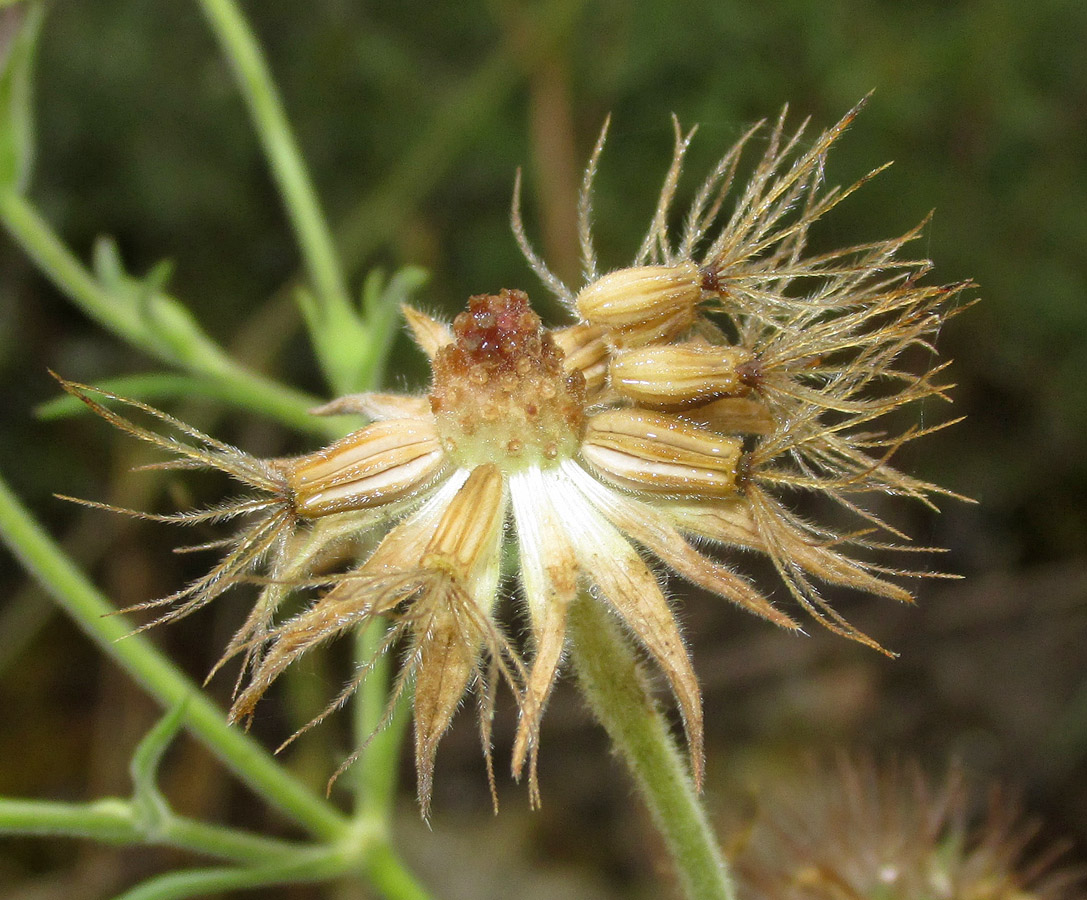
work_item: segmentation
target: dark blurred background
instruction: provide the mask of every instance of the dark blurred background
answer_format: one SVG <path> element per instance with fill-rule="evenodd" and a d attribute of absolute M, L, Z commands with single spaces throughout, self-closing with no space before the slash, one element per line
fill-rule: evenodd
<path fill-rule="evenodd" d="M 356 286 L 370 266 L 422 265 L 432 274 L 421 300 L 427 309 L 453 314 L 470 294 L 521 286 L 553 322 L 559 314 L 521 258 L 506 223 L 514 169 L 525 167 L 527 219 L 538 248 L 559 273 L 576 279 L 575 191 L 604 116 L 614 117 L 596 192 L 597 241 L 606 264 L 628 262 L 649 218 L 671 149 L 670 113 L 701 126 L 688 166 L 687 190 L 747 126 L 784 106 L 822 130 L 873 88 L 873 99 L 831 155 L 830 182 L 850 182 L 889 158 L 896 164 L 833 212 L 818 230 L 827 247 L 898 235 L 936 209 L 919 252 L 935 260 L 938 281 L 977 280 L 982 301 L 948 323 L 938 339 L 941 354 L 953 358 L 954 408 L 925 407 L 926 422 L 963 414 L 967 421 L 909 448 L 908 467 L 979 502 L 945 502 L 939 515 L 906 509 L 898 519 L 922 543 L 950 548 L 925 564 L 964 576 L 964 581 L 920 583 L 916 609 L 870 598 L 841 597 L 839 609 L 901 657 L 893 661 L 821 631 L 795 639 L 705 597 L 684 601 L 683 617 L 704 686 L 709 738 L 708 801 L 725 834 L 758 788 L 802 753 L 842 748 L 916 757 L 937 774 L 957 758 L 982 781 L 1011 784 L 1048 835 L 1072 838 L 1071 861 L 1087 857 L 1087 4 L 1075 0 L 936 2 L 632 2 L 266 2 L 244 4 L 264 47 Z M 112 234 L 136 274 L 168 256 L 177 263 L 171 287 L 213 335 L 254 366 L 316 393 L 323 391 L 286 287 L 298 275 L 299 257 L 234 82 L 195 4 L 166 0 L 55 2 L 47 19 L 37 67 L 38 151 L 30 197 L 84 260 L 98 235 Z M 501 815 L 492 817 L 472 716 L 461 715 L 440 751 L 432 831 L 419 825 L 406 762 L 401 823 L 404 851 L 439 897 L 658 897 L 668 866 L 624 774 L 569 683 L 561 686 L 545 721 L 541 767 L 543 810 L 529 814 L 524 790 L 500 777 Z M 98 420 L 37 421 L 34 408 L 57 393 L 46 367 L 85 382 L 159 367 L 91 323 L 48 284 L 14 245 L 0 237 L 0 471 L 120 606 L 176 590 L 194 563 L 169 553 L 180 537 L 171 529 L 62 505 L 52 491 L 166 510 L 205 486 L 127 472 L 150 456 Z M 127 757 L 159 711 L 32 588 L 7 554 L 0 554 L 0 794 L 74 800 L 127 792 Z M 23 838 L 0 845 L 0 895 L 28 900 L 105 898 L 184 857 Z M 276 831 L 284 828 L 186 739 L 168 757 L 166 791 L 184 811 Z M 153 635 L 198 680 L 218 655 L 241 608 L 234 600 Z M 272 745 L 341 682 L 344 660 L 333 658 L 308 669 L 258 715 L 256 731 Z M 190 402 L 170 409 L 257 454 L 281 454 L 310 446 L 309 440 L 237 413 Z M 331 739 L 301 741 L 287 760 L 319 789 L 347 739 L 330 726 Z M 423 376 L 416 353 L 402 341 L 392 359 L 390 385 L 417 385 Z M 276 898 L 354 897 L 348 890 L 301 888 L 264 894 Z M 498 760 L 508 749 L 513 716 L 503 709 L 495 726 Z M 229 676 L 211 690 L 225 698 Z"/>

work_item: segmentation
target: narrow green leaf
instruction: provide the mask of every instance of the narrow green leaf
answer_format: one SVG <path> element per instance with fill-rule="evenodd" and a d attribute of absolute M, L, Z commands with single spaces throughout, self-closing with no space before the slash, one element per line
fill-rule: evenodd
<path fill-rule="evenodd" d="M 309 329 L 314 332 L 320 326 L 322 311 L 320 305 L 315 295 L 307 288 L 299 286 L 294 293 L 296 303 L 301 311 Z"/>
<path fill-rule="evenodd" d="M 395 312 L 402 303 L 410 301 L 429 279 L 429 273 L 421 267 L 408 265 L 396 271 L 386 283 L 382 269 L 372 269 L 365 280 L 362 298 L 362 312 L 367 319 L 385 315 L 390 308 Z"/>
<path fill-rule="evenodd" d="M 194 315 L 185 304 L 173 297 L 156 290 L 147 280 L 140 282 L 142 290 L 139 296 L 146 325 L 152 337 L 168 356 L 180 363 L 186 363 L 204 355 L 209 340 Z"/>
<path fill-rule="evenodd" d="M 126 398 L 157 404 L 164 400 L 203 398 L 219 401 L 246 412 L 266 415 L 294 429 L 327 438 L 339 436 L 327 418 L 312 415 L 307 411 L 323 403 L 322 399 L 279 386 L 273 382 L 246 382 L 242 380 L 169 373 L 140 374 L 96 381 L 95 387 Z M 35 415 L 42 420 L 53 420 L 88 413 L 87 407 L 75 397 L 63 394 L 35 408 Z M 254 385 L 267 386 L 262 394 L 257 394 L 253 389 Z"/>
<path fill-rule="evenodd" d="M 405 266 L 394 273 L 386 282 L 380 270 L 373 270 L 365 280 L 362 297 L 363 316 L 368 330 L 371 351 L 359 376 L 359 386 L 376 385 L 382 381 L 389 354 L 393 345 L 396 330 L 401 324 L 400 308 L 403 304 L 413 301 L 417 293 L 429 281 L 429 273 L 420 267 Z"/>
<path fill-rule="evenodd" d="M 103 290 L 123 305 L 136 311 L 151 332 L 164 329 L 169 333 L 171 320 L 179 317 L 185 320 L 184 332 L 200 331 L 186 309 L 182 315 L 172 309 L 182 305 L 165 292 L 174 268 L 173 260 L 163 260 L 154 265 L 147 274 L 141 277 L 130 274 L 126 269 L 116 241 L 111 236 L 100 236 L 95 243 L 93 253 L 93 271 Z"/>
<path fill-rule="evenodd" d="M 169 259 L 164 259 L 155 264 L 143 279 L 143 284 L 151 295 L 164 292 L 173 274 L 174 268 L 174 262 Z"/>
<path fill-rule="evenodd" d="M 159 766 L 163 755 L 184 724 L 187 700 L 178 703 L 150 730 L 137 747 L 130 763 L 130 773 L 133 783 L 133 805 L 144 829 L 153 834 L 171 815 L 169 804 L 158 788 L 157 780 Z"/>
<path fill-rule="evenodd" d="M 113 293 L 120 293 L 126 279 L 126 275 L 117 242 L 109 235 L 100 235 L 95 241 L 92 253 L 92 268 L 95 276 L 104 290 Z"/>

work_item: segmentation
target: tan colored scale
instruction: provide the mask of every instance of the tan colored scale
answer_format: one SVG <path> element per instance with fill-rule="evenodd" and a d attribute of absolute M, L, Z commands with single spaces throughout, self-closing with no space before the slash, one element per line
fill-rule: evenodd
<path fill-rule="evenodd" d="M 314 518 L 346 511 L 375 507 L 408 497 L 434 479 L 444 467 L 444 453 L 434 426 L 430 421 L 411 419 L 394 419 L 374 423 L 341 439 L 318 451 L 293 459 L 278 461 L 274 464 L 284 474 L 295 514 L 303 518 Z"/>
<path fill-rule="evenodd" d="M 458 315 L 453 324 L 454 342 L 440 349 L 435 356 L 430 401 L 444 449 L 458 464 L 470 466 L 491 463 L 506 471 L 575 454 L 584 423 L 585 379 L 580 371 L 566 372 L 564 355 L 531 308 L 525 292 L 504 289 L 498 295 L 480 295 L 470 298 L 468 311 Z"/>
<path fill-rule="evenodd" d="M 696 319 L 696 308 L 703 298 L 704 273 L 691 262 L 683 262 L 672 265 L 637 266 L 614 271 L 592 282 L 580 291 L 576 299 L 577 309 L 588 322 L 607 328 L 613 344 L 622 347 L 636 347 L 673 339 L 689 329 Z"/>
<path fill-rule="evenodd" d="M 501 527 L 504 510 L 504 483 L 498 468 L 492 464 L 475 467 L 438 522 L 421 558 L 422 567 L 429 570 L 440 571 L 467 582 L 475 571 L 488 548 L 494 541 L 496 530 Z"/>
<path fill-rule="evenodd" d="M 749 389 L 743 378 L 742 367 L 752 361 L 752 353 L 744 348 L 687 342 L 663 346 L 655 345 L 618 351 L 610 358 L 609 373 L 612 386 L 620 393 L 638 404 L 665 409 L 701 404 L 720 397 L 743 394 Z"/>
<path fill-rule="evenodd" d="M 582 457 L 600 478 L 626 489 L 657 494 L 726 497 L 737 493 L 742 453 L 742 441 L 709 432 L 677 416 L 638 409 L 617 409 L 600 413 L 589 420 L 582 448 Z"/>

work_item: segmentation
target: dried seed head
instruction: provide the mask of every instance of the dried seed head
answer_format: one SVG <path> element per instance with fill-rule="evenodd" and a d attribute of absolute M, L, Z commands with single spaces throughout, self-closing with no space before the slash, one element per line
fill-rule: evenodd
<path fill-rule="evenodd" d="M 742 450 L 740 440 L 714 434 L 675 416 L 634 409 L 618 409 L 601 413 L 589 419 L 582 447 L 582 456 L 596 474 L 607 481 L 628 489 L 658 494 L 727 496 L 737 491 L 737 472 Z"/>
<path fill-rule="evenodd" d="M 580 291 L 576 299 L 577 309 L 588 322 L 607 327 L 618 346 L 641 346 L 655 341 L 672 339 L 687 330 L 695 320 L 696 307 L 702 299 L 702 274 L 692 262 L 681 262 L 675 265 L 638 266 L 612 272 L 592 282 Z"/>
<path fill-rule="evenodd" d="M 431 481 L 444 467 L 444 454 L 434 423 L 417 419 L 392 419 L 374 423 L 314 453 L 279 463 L 293 494 L 295 513 L 303 518 L 314 518 L 341 512 L 378 506 L 410 496 Z"/>
<path fill-rule="evenodd" d="M 707 402 L 720 397 L 741 394 L 747 390 L 738 368 L 751 361 L 753 355 L 742 347 L 718 346 L 688 342 L 663 346 L 657 345 L 617 351 L 611 358 L 609 372 L 613 389 L 637 403 L 653 407 L 668 408 L 683 407 Z"/>
<path fill-rule="evenodd" d="M 581 321 L 557 332 L 545 331 L 520 290 L 474 297 L 452 327 L 405 306 L 407 324 L 433 366 L 429 396 L 351 395 L 317 409 L 318 414 L 361 413 L 379 421 L 315 453 L 289 460 L 257 460 L 137 401 L 121 401 L 181 434 L 163 437 L 96 403 L 79 386 L 64 385 L 103 418 L 178 457 L 162 467 L 220 469 L 241 482 L 253 494 L 215 508 L 154 518 L 191 524 L 238 517 L 246 523 L 212 571 L 177 593 L 145 606 L 173 606 L 158 622 L 186 615 L 257 570 L 267 574 L 255 607 L 223 657 L 243 656 L 233 719 L 247 719 L 260 696 L 289 664 L 319 644 L 385 618 L 392 625 L 373 661 L 403 639 L 407 652 L 389 705 L 412 679 L 419 797 L 426 811 L 437 744 L 467 689 L 479 690 L 482 742 L 488 748 L 495 670 L 512 688 L 522 717 L 512 760 L 517 774 L 527 764 L 533 801 L 540 719 L 566 647 L 567 612 L 582 591 L 619 617 L 666 677 L 683 714 L 696 782 L 701 775 L 702 717 L 697 679 L 651 556 L 661 568 L 790 630 L 799 625 L 712 549 L 748 551 L 768 557 L 793 599 L 833 631 L 879 648 L 836 613 L 815 582 L 840 585 L 904 601 L 911 596 L 890 579 L 921 574 L 856 558 L 889 545 L 858 532 L 809 522 L 779 499 L 784 491 L 821 492 L 871 527 L 905 538 L 857 499 L 858 494 L 900 495 L 924 501 L 941 490 L 890 466 L 896 448 L 933 428 L 897 431 L 876 421 L 916 400 L 945 396 L 937 365 L 921 376 L 902 362 L 906 354 L 934 351 L 933 338 L 962 285 L 922 287 L 929 263 L 896 256 L 918 233 L 812 256 L 808 229 L 862 182 L 842 190 L 822 185 L 826 151 L 852 118 L 852 112 L 810 146 L 778 120 L 747 186 L 733 191 L 738 159 L 754 128 L 720 159 L 681 218 L 672 208 L 690 135 L 677 128 L 675 150 L 648 233 L 627 268 L 600 277 L 590 226 L 591 184 L 603 141 L 598 143 L 584 181 L 578 225 L 586 284 L 578 293 L 561 283 L 529 247 L 515 204 L 513 228 L 531 266 Z M 528 673 L 495 620 L 508 515 L 518 543 L 521 595 L 529 612 L 534 659 Z M 282 600 L 323 583 L 330 588 L 305 609 L 277 624 Z M 346 543 L 374 549 L 356 565 L 328 552 Z M 311 724 L 340 708 L 366 675 L 362 670 Z"/>
<path fill-rule="evenodd" d="M 809 762 L 796 777 L 779 778 L 761 794 L 758 819 L 744 827 L 735 860 L 739 895 L 756 900 L 838 900 L 864 897 L 891 900 L 1067 900 L 1082 896 L 1083 871 L 1055 865 L 1063 848 L 1038 841 L 1039 823 L 1024 819 L 1013 795 L 997 787 L 988 791 L 988 805 L 973 793 L 976 785 L 954 766 L 940 781 L 926 776 L 916 764 L 899 762 L 877 765 L 870 760 L 852 760 L 842 755 L 833 766 Z"/>
<path fill-rule="evenodd" d="M 470 298 L 469 309 L 454 320 L 455 342 L 436 353 L 430 399 L 445 450 L 460 464 L 470 466 L 491 462 L 508 471 L 574 454 L 584 421 L 585 379 L 580 371 L 566 372 L 563 353 L 529 305 L 528 298 L 523 292 L 503 290 L 499 295 L 481 295 Z"/>

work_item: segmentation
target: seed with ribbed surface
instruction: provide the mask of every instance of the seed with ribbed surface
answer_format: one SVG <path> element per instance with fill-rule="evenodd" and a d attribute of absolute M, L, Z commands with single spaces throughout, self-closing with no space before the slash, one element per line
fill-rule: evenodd
<path fill-rule="evenodd" d="M 564 355 L 563 366 L 567 373 L 580 372 L 584 378 L 586 393 L 591 397 L 605 385 L 607 374 L 608 345 L 603 338 L 605 331 L 601 326 L 578 324 L 550 332 L 554 341 Z"/>
<path fill-rule="evenodd" d="M 692 262 L 673 265 L 639 266 L 614 271 L 596 280 L 581 290 L 576 299 L 578 310 L 587 321 L 609 328 L 616 343 L 623 346 L 640 346 L 659 340 L 668 340 L 681 334 L 694 322 L 696 305 L 702 300 L 702 274 Z"/>
<path fill-rule="evenodd" d="M 725 496 L 735 493 L 737 469 L 742 450 L 740 440 L 715 434 L 672 415 L 636 409 L 621 409 L 604 412 L 589 419 L 581 449 L 583 457 L 595 473 L 605 480 L 628 489 L 674 495 L 693 494 Z"/>
<path fill-rule="evenodd" d="M 493 549 L 496 533 L 501 526 L 504 513 L 504 479 L 498 467 L 492 463 L 474 468 L 443 514 L 421 558 L 422 565 L 429 569 L 439 569 L 462 579 L 469 578 L 487 549 Z"/>
<path fill-rule="evenodd" d="M 428 421 L 413 419 L 394 419 L 374 423 L 339 440 L 317 452 L 280 463 L 292 492 L 297 515 L 310 518 L 380 505 L 408 496 L 425 485 L 442 469 L 445 459 L 436 427 Z"/>
<path fill-rule="evenodd" d="M 690 343 L 643 347 L 617 351 L 611 358 L 609 371 L 613 388 L 640 404 L 661 407 L 685 406 L 704 402 L 724 396 L 740 394 L 749 390 L 737 373 L 737 367 L 751 360 L 753 354 L 742 348 Z"/>

